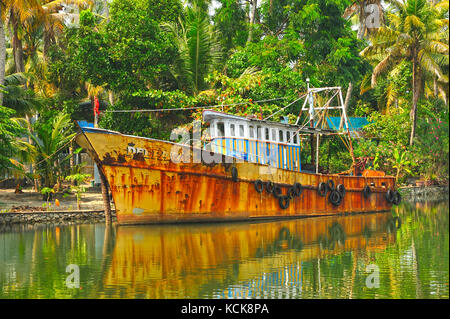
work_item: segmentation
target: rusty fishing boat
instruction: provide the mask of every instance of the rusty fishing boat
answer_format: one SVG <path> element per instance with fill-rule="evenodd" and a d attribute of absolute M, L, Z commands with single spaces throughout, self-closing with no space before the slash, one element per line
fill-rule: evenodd
<path fill-rule="evenodd" d="M 259 118 L 237 116 L 209 109 L 203 110 L 203 122 L 209 124 L 207 138 L 198 139 L 191 145 L 156 139 L 134 136 L 92 126 L 80 124 L 80 131 L 75 141 L 89 153 L 106 179 L 113 197 L 118 224 L 174 223 L 179 222 L 204 222 L 304 217 L 387 211 L 395 204 L 399 204 L 401 199 L 395 185 L 395 178 L 378 171 L 365 169 L 354 158 L 351 142 L 352 136 L 351 123 L 347 117 L 340 87 L 312 88 L 308 86 L 308 92 L 294 102 L 305 99 L 296 123 L 291 125 L 286 121 L 277 122 Z M 336 174 L 320 173 L 318 162 L 320 137 L 333 135 L 346 140 L 353 159 L 353 165 L 348 171 Z M 301 150 L 308 141 L 311 147 L 311 159 L 315 158 L 315 165 L 301 165 Z M 339 111 L 340 127 L 336 127 L 329 115 Z M 303 111 L 310 113 L 303 124 L 299 124 Z M 320 94 L 325 94 L 327 99 L 320 99 Z"/>

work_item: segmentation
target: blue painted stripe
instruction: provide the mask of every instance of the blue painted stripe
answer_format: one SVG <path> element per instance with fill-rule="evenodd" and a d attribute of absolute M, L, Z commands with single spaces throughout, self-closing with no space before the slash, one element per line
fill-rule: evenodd
<path fill-rule="evenodd" d="M 268 141 L 259 141 L 236 138 L 215 138 L 212 142 L 212 151 L 224 154 L 228 156 L 242 158 L 249 162 L 263 164 L 268 164 L 274 167 L 294 171 L 301 171 L 301 146 L 297 145 L 289 145 L 279 144 Z"/>
<path fill-rule="evenodd" d="M 288 164 L 289 170 L 292 170 L 292 157 L 291 155 L 292 147 L 290 146 L 287 147 L 288 157 Z"/>

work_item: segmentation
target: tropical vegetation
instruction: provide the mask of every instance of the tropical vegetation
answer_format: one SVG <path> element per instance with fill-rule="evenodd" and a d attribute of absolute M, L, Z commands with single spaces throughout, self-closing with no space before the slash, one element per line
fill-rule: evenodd
<path fill-rule="evenodd" d="M 291 103 L 305 92 L 307 77 L 313 86 L 342 86 L 344 94 L 351 87 L 347 109 L 349 116 L 368 117 L 369 123 L 364 129 L 364 139 L 354 139 L 353 144 L 356 157 L 374 157 L 372 167 L 396 176 L 399 183 L 405 183 L 411 176 L 430 183 L 448 183 L 449 117 L 448 60 L 448 0 L 441 0 L 277 0 L 65 0 L 5 0 L 0 2 L 0 168 L 4 177 L 20 171 L 33 181 L 36 188 L 53 187 L 71 175 L 70 159 L 73 152 L 74 120 L 94 121 L 93 105 L 96 97 L 100 100 L 99 126 L 137 135 L 168 139 L 173 128 L 200 118 L 201 112 L 191 108 L 221 104 L 224 111 L 241 115 L 255 115 L 277 121 L 284 115 L 294 123 L 302 102 Z M 320 166 L 330 171 L 344 171 L 352 165 L 352 159 L 341 140 L 325 139 L 320 149 Z M 305 142 L 302 161 L 307 164 L 312 158 Z M 379 26 L 366 23 L 369 18 L 379 22 Z M 120 113 L 121 110 L 146 110 L 141 112 Z M 174 108 L 189 108 L 182 111 L 163 111 Z M 376 16 L 368 7 L 376 8 Z"/>

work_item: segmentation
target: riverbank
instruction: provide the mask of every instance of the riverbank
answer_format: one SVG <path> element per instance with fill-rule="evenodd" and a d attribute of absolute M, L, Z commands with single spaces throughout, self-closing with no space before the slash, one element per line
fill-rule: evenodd
<path fill-rule="evenodd" d="M 105 218 L 102 195 L 97 189 L 94 188 L 83 194 L 81 201 L 81 210 L 77 210 L 77 203 L 76 196 L 72 194 L 65 196 L 61 193 L 54 194 L 53 200 L 48 202 L 50 205 L 46 202 L 42 200 L 42 195 L 31 190 L 25 190 L 21 193 L 16 194 L 13 189 L 0 189 L 0 225 L 23 224 L 49 223 L 88 222 L 104 222 Z M 114 203 L 111 201 L 112 217 L 115 222 L 115 216 Z"/>
<path fill-rule="evenodd" d="M 52 194 L 53 198 L 47 207 L 47 202 L 42 200 L 43 195 L 35 192 L 30 189 L 23 190 L 22 193 L 15 193 L 13 189 L 0 189 L 0 213 L 23 212 L 73 211 L 77 209 L 77 200 L 75 194 L 64 195 L 63 193 L 58 193 Z M 103 210 L 103 201 L 101 193 L 97 188 L 87 188 L 87 192 L 82 195 L 81 204 L 81 210 Z M 114 209 L 114 205 L 111 201 L 112 209 Z"/>
<path fill-rule="evenodd" d="M 104 210 L 86 210 L 84 211 L 61 211 L 39 212 L 22 212 L 4 213 L 0 213 L 0 225 L 21 224 L 51 223 L 59 223 L 74 222 L 74 221 L 86 223 L 101 222 L 105 222 L 105 217 Z M 115 212 L 112 210 L 112 221 L 115 222 Z"/>
<path fill-rule="evenodd" d="M 434 201 L 439 201 L 449 199 L 449 185 L 440 185 L 438 186 L 422 186 L 404 187 L 400 187 L 399 190 L 403 201 L 413 202 Z"/>

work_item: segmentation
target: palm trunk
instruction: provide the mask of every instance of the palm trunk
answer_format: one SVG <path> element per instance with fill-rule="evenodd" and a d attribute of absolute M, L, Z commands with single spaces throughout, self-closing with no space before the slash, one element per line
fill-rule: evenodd
<path fill-rule="evenodd" d="M 27 128 L 30 134 L 32 134 L 32 131 L 31 120 L 28 114 L 25 114 L 25 119 L 27 124 Z M 37 192 L 39 191 L 39 183 L 38 179 L 34 178 L 34 191 Z M 32 174 L 36 171 L 35 164 L 31 164 L 29 168 L 30 169 L 30 173 Z M 33 144 L 33 141 L 29 135 L 28 137 L 28 142 L 30 145 Z M 47 184 L 46 182 L 45 184 Z"/>
<path fill-rule="evenodd" d="M 17 18 L 14 13 L 14 12 L 11 11 L 11 22 L 13 29 L 12 39 L 11 40 L 15 65 L 15 69 L 17 73 L 21 73 L 25 71 L 24 65 L 23 54 L 23 49 L 22 42 L 18 35 L 18 23 Z"/>
<path fill-rule="evenodd" d="M 357 37 L 361 41 L 364 37 L 366 26 L 365 15 L 365 11 L 366 1 L 364 0 L 359 3 L 359 24 L 358 28 Z"/>
<path fill-rule="evenodd" d="M 108 22 L 109 20 L 109 5 L 107 0 L 103 0 L 102 2 L 103 2 L 104 9 L 104 13 L 107 20 Z"/>
<path fill-rule="evenodd" d="M 439 93 L 437 81 L 438 80 L 436 76 L 434 76 L 433 79 L 433 88 L 434 98 L 438 98 Z"/>
<path fill-rule="evenodd" d="M 0 5 L 0 85 L 4 85 L 5 73 L 6 53 L 6 43 L 4 25 L 2 18 L 1 20 L 2 13 L 2 9 Z M 3 94 L 0 90 L 0 105 L 4 104 L 3 103 Z"/>
<path fill-rule="evenodd" d="M 249 31 L 247 42 L 248 43 L 252 42 L 253 38 L 253 26 L 255 22 L 257 6 L 257 0 L 252 0 L 251 2 L 251 6 L 249 14 L 249 18 L 250 22 Z"/>
<path fill-rule="evenodd" d="M 412 84 L 413 88 L 412 107 L 410 114 L 411 124 L 411 131 L 409 143 L 411 147 L 414 143 L 414 140 L 416 128 L 417 116 L 417 106 L 420 94 L 420 78 L 418 70 L 418 64 L 416 54 L 414 54 L 413 63 L 413 77 Z"/>
<path fill-rule="evenodd" d="M 54 37 L 53 37 L 49 34 L 50 30 L 44 29 L 43 43 L 43 51 L 42 53 L 43 59 L 46 63 L 48 59 L 48 52 L 53 41 L 54 44 L 55 40 Z"/>

